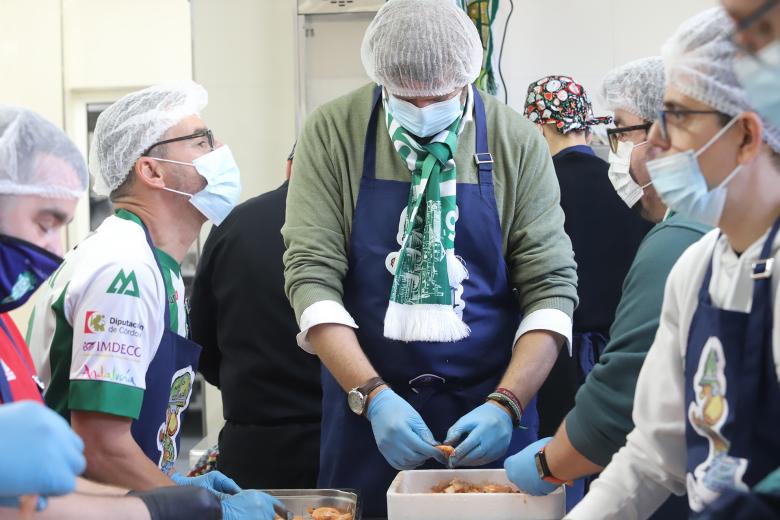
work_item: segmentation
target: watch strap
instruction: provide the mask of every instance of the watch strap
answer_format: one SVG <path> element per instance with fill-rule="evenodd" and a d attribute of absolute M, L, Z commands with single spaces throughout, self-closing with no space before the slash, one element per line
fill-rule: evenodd
<path fill-rule="evenodd" d="M 546 458 L 545 451 L 546 445 L 540 449 L 540 451 L 536 454 L 536 458 L 540 471 L 540 476 L 543 481 L 557 485 L 562 485 L 567 483 L 567 481 L 561 480 L 553 476 L 551 472 L 548 464 Z"/>
<path fill-rule="evenodd" d="M 356 389 L 363 395 L 366 399 L 373 390 L 382 385 L 385 384 L 381 377 L 377 376 L 370 379 L 365 383 Z"/>

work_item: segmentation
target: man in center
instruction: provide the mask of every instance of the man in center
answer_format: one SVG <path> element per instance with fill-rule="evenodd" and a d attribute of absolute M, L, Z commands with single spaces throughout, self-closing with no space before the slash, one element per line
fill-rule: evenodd
<path fill-rule="evenodd" d="M 436 443 L 454 445 L 450 466 L 500 466 L 508 448 L 516 450 L 536 440 L 538 420 L 533 399 L 565 343 L 570 347 L 573 310 L 577 302 L 576 269 L 570 241 L 564 232 L 555 171 L 542 135 L 519 114 L 470 86 L 482 64 L 482 47 L 475 26 L 460 8 L 438 0 L 395 0 L 382 7 L 367 30 L 362 47 L 363 64 L 374 82 L 318 109 L 307 122 L 299 141 L 284 226 L 286 288 L 300 325 L 299 345 L 323 361 L 323 410 L 319 486 L 360 488 L 368 517 L 384 514 L 386 491 L 396 471 L 445 461 Z"/>

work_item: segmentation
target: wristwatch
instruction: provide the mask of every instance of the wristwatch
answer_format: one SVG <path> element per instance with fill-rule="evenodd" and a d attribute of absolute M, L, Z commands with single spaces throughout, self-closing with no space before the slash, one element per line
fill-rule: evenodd
<path fill-rule="evenodd" d="M 546 444 L 535 455 L 535 462 L 540 479 L 546 482 L 557 485 L 562 485 L 567 482 L 556 478 L 552 474 L 547 463 L 545 453 Z"/>
<path fill-rule="evenodd" d="M 379 377 L 373 377 L 363 384 L 350 390 L 347 397 L 348 405 L 351 411 L 358 415 L 364 415 L 366 411 L 369 394 L 378 387 L 386 383 Z"/>

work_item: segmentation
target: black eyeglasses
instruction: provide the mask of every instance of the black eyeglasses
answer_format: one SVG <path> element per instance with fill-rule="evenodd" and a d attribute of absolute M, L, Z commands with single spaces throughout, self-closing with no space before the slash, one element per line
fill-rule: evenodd
<path fill-rule="evenodd" d="M 630 132 L 642 130 L 646 132 L 652 127 L 652 123 L 649 122 L 644 124 L 624 127 L 620 127 L 607 129 L 607 135 L 609 142 L 610 148 L 613 153 L 617 153 L 620 140 L 621 142 L 621 134 Z"/>
<path fill-rule="evenodd" d="M 762 5 L 750 14 L 736 23 L 736 28 L 730 33 L 730 39 L 743 51 L 749 54 L 755 54 L 754 51 L 745 47 L 738 42 L 736 36 L 740 33 L 746 31 L 754 25 L 773 9 L 780 4 L 780 0 L 766 0 Z"/>
<path fill-rule="evenodd" d="M 668 124 L 668 120 L 670 116 L 677 118 L 678 120 L 688 115 L 716 115 L 724 119 L 730 119 L 730 117 L 718 111 L 712 110 L 700 110 L 678 109 L 666 109 L 659 111 L 658 121 L 662 139 L 665 141 L 669 141 Z"/>
<path fill-rule="evenodd" d="M 160 141 L 152 145 L 143 152 L 142 156 L 146 156 L 154 148 L 158 146 L 175 142 L 206 137 L 210 148 L 212 151 L 215 149 L 214 144 L 213 132 L 209 129 L 204 130 L 188 135 Z"/>

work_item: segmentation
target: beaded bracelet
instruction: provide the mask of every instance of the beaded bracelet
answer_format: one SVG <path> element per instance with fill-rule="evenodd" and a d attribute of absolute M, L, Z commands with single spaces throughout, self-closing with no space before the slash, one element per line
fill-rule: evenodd
<path fill-rule="evenodd" d="M 502 405 L 510 411 L 510 413 L 513 425 L 515 428 L 519 427 L 521 414 L 520 410 L 512 400 L 508 397 L 501 393 L 498 392 L 494 392 L 488 395 L 487 400 L 492 400 Z"/>
<path fill-rule="evenodd" d="M 504 395 L 513 401 L 519 409 L 522 416 L 524 413 L 524 407 L 520 401 L 512 391 L 504 387 L 500 387 L 495 390 L 495 392 L 500 393 Z"/>

